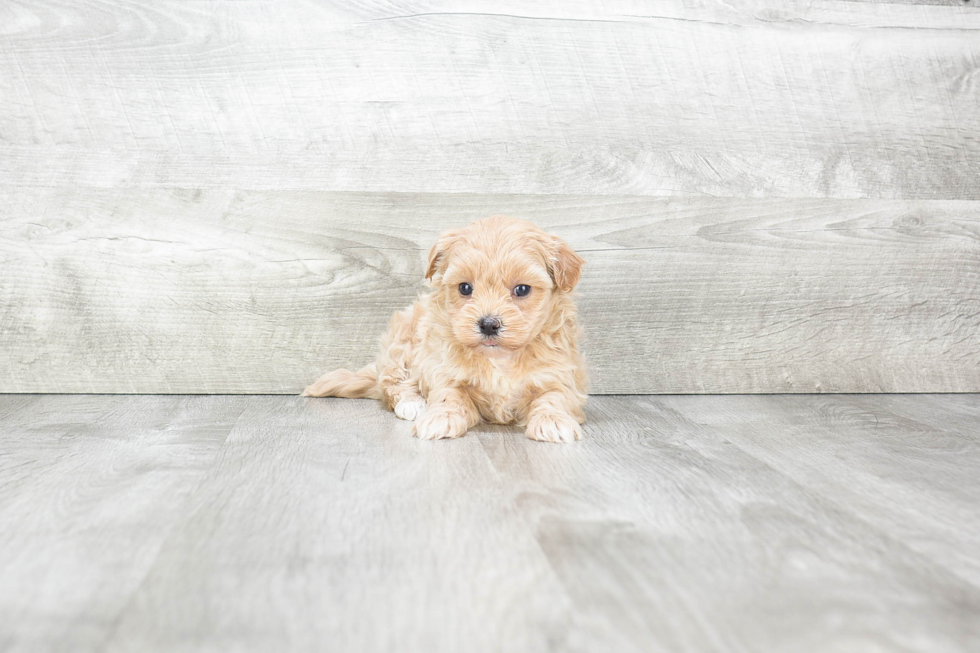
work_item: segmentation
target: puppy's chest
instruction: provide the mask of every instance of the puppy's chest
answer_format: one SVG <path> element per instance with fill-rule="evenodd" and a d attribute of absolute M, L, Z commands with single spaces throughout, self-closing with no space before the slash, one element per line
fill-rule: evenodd
<path fill-rule="evenodd" d="M 523 420 L 526 415 L 528 399 L 526 380 L 505 362 L 492 364 L 475 379 L 470 379 L 469 387 L 470 395 L 485 420 L 505 424 Z"/>

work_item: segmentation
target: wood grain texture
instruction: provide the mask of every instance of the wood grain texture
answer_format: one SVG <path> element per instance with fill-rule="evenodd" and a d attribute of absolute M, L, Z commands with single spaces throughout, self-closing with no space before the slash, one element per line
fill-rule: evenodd
<path fill-rule="evenodd" d="M 162 187 L 364 191 L 839 198 L 980 199 L 980 82 L 980 11 L 967 4 L 747 0 L 739 3 L 617 0 L 583 3 L 472 0 L 388 2 L 230 2 L 35 1 L 3 3 L 0 13 L 0 134 L 0 180 L 26 186 Z"/>
<path fill-rule="evenodd" d="M 0 419 L 5 419 L 13 414 L 26 409 L 38 401 L 38 396 L 34 395 L 17 395 L 8 394 L 4 395 L 0 395 Z"/>
<path fill-rule="evenodd" d="M 0 650 L 13 652 L 86 651 L 475 651 L 823 653 L 840 651 L 973 652 L 980 642 L 980 557 L 975 524 L 980 523 L 980 436 L 966 417 L 980 415 L 980 395 L 871 396 L 593 397 L 582 442 L 559 446 L 527 441 L 518 428 L 484 427 L 457 441 L 421 442 L 408 436 L 410 426 L 369 401 L 280 397 L 169 397 L 51 396 L 0 400 L 22 405 L 0 421 Z"/>
<path fill-rule="evenodd" d="M 567 597 L 532 534 L 519 519 L 477 438 L 463 438 L 443 447 L 425 445 L 409 436 L 410 423 L 395 419 L 370 402 L 267 397 L 253 398 L 204 483 L 196 490 L 193 510 L 163 550 L 137 596 L 120 615 L 106 651 L 167 651 L 196 649 L 251 651 L 289 650 L 386 651 L 552 651 L 570 617 Z"/>
<path fill-rule="evenodd" d="M 387 2 L 224 1 L 41 0 L 0 5 L 0 392 L 295 392 L 326 368 L 365 362 L 388 315 L 419 290 L 419 254 L 442 228 L 501 211 L 530 217 L 568 238 L 590 261 L 581 292 L 595 392 L 980 391 L 978 240 L 980 157 L 980 9 L 951 2 L 744 1 L 739 3 L 613 0 L 597 4 L 471 0 Z"/>
<path fill-rule="evenodd" d="M 852 514 L 889 535 L 912 550 L 940 563 L 972 584 L 980 587 L 980 560 L 965 550 L 980 550 L 980 523 L 974 517 L 980 502 L 980 484 L 975 483 L 980 461 L 980 446 L 976 439 L 980 405 L 973 395 L 963 398 L 973 414 L 963 414 L 955 398 L 924 397 L 920 400 L 907 396 L 829 396 L 707 397 L 695 404 L 685 397 L 669 397 L 638 401 L 658 413 L 682 412 L 699 425 L 713 429 L 718 435 L 806 487 L 816 489 Z"/>
<path fill-rule="evenodd" d="M 980 203 L 959 201 L 747 200 L 276 192 L 22 189 L 0 187 L 0 265 L 0 349 L 0 390 L 15 392 L 201 392 L 296 393 L 325 369 L 368 363 L 391 312 L 409 303 L 422 288 L 423 255 L 441 230 L 498 211 L 526 217 L 566 238 L 588 261 L 579 291 L 594 393 L 808 392 L 964 392 L 980 390 Z"/>
<path fill-rule="evenodd" d="M 970 650 L 980 639 L 975 613 L 980 607 L 978 586 L 958 576 L 962 562 L 977 563 L 972 534 L 948 533 L 924 510 L 937 483 L 935 469 L 906 472 L 905 464 L 917 462 L 918 434 L 892 430 L 893 442 L 908 448 L 871 452 L 878 437 L 870 420 L 833 439 L 840 457 L 860 456 L 881 475 L 863 504 L 883 513 L 871 523 L 852 513 L 850 485 L 860 468 L 826 469 L 825 483 L 814 489 L 768 461 L 774 457 L 807 465 L 825 459 L 817 443 L 799 443 L 810 434 L 785 426 L 794 417 L 806 419 L 817 436 L 838 426 L 821 408 L 836 399 L 811 396 L 775 398 L 697 396 L 678 398 L 593 398 L 584 440 L 575 451 L 555 453 L 497 433 L 481 434 L 480 439 L 571 596 L 580 618 L 571 630 L 569 651 L 727 651 Z M 946 433 L 933 447 L 951 454 L 976 447 L 976 434 Z M 746 422 L 765 432 L 766 440 L 750 450 L 728 434 Z M 952 539 L 924 554 L 901 536 L 914 531 L 922 538 Z M 701 425 L 699 416 L 721 401 L 729 407 L 728 418 Z M 889 473 L 915 477 L 919 482 L 904 495 L 894 493 Z M 978 503 L 973 502 L 962 516 L 976 521 Z M 978 490 L 976 476 L 966 481 L 969 492 Z M 906 508 L 904 501 L 928 495 Z"/>
<path fill-rule="evenodd" d="M 0 622 L 0 650 L 13 653 L 61 650 L 100 651 L 119 611 L 123 609 L 142 582 L 177 519 L 186 514 L 186 502 L 246 403 L 242 397 L 160 397 L 46 396 L 0 421 Z"/>

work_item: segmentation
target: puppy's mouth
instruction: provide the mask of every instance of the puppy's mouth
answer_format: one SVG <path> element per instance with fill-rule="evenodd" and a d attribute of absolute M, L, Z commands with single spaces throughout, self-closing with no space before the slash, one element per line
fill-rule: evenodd
<path fill-rule="evenodd" d="M 507 345 L 501 343 L 498 338 L 494 337 L 482 338 L 476 345 L 474 350 L 478 352 L 483 356 L 492 359 L 504 359 L 508 358 L 514 354 L 514 349 Z"/>
<path fill-rule="evenodd" d="M 501 337 L 498 335 L 493 336 L 484 336 L 475 343 L 475 350 L 491 353 L 502 353 L 511 351 L 513 347 L 501 341 Z"/>

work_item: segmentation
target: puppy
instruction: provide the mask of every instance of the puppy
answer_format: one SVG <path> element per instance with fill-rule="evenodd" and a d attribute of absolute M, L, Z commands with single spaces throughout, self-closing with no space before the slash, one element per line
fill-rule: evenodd
<path fill-rule="evenodd" d="M 303 396 L 320 397 L 378 398 L 401 419 L 415 420 L 413 434 L 421 439 L 456 438 L 483 420 L 494 423 L 526 425 L 527 438 L 549 442 L 566 442 L 580 439 L 587 380 L 584 362 L 577 345 L 580 334 L 572 293 L 584 262 L 564 241 L 523 220 L 496 215 L 443 234 L 429 252 L 426 276 L 433 290 L 393 317 L 376 362 L 356 372 L 342 369 L 327 373 L 305 389 Z"/>

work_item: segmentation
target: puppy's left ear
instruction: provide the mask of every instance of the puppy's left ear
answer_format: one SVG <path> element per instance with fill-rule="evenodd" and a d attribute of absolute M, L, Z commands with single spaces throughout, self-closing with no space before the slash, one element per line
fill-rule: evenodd
<path fill-rule="evenodd" d="M 558 287 L 565 292 L 571 292 L 580 280 L 582 265 L 586 262 L 579 255 L 575 253 L 565 241 L 553 236 L 550 271 L 553 279 Z"/>

